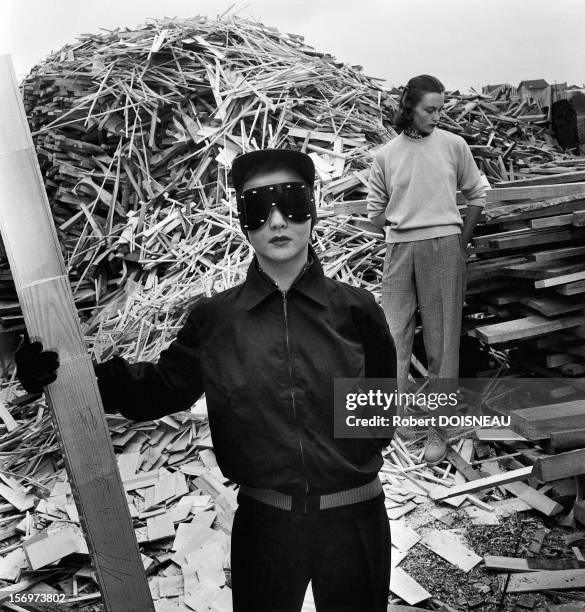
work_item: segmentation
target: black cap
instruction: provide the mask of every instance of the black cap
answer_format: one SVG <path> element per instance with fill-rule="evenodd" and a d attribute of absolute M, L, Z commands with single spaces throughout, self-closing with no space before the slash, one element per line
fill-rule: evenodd
<path fill-rule="evenodd" d="M 252 169 L 257 166 L 267 162 L 274 163 L 291 168 L 297 171 L 308 185 L 312 188 L 315 178 L 315 169 L 314 164 L 310 156 L 299 151 L 288 149 L 263 149 L 239 155 L 234 159 L 231 170 L 232 183 L 237 192 L 241 191 L 245 178 Z"/>

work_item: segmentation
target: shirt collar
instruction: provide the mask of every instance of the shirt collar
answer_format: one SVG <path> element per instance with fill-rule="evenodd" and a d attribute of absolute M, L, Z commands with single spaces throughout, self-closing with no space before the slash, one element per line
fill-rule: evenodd
<path fill-rule="evenodd" d="M 298 291 L 323 306 L 327 305 L 327 295 L 325 277 L 321 264 L 312 246 L 309 245 L 308 261 L 287 292 Z M 280 290 L 271 278 L 260 269 L 256 256 L 255 255 L 247 271 L 246 279 L 243 285 L 243 300 L 245 309 L 249 310 L 255 307 L 270 295 Z"/>

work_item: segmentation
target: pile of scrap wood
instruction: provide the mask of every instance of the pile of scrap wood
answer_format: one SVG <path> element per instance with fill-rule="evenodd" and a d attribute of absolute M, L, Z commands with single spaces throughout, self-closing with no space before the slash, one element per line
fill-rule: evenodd
<path fill-rule="evenodd" d="M 424 430 L 412 441 L 395 436 L 385 453 L 381 474 L 388 517 L 392 527 L 392 593 L 394 603 L 461 610 L 480 605 L 493 605 L 505 596 L 509 602 L 524 600 L 526 592 L 543 604 L 579 600 L 583 575 L 583 533 L 585 522 L 582 481 L 585 470 L 585 404 L 582 400 L 555 405 L 554 411 L 547 405 L 509 411 L 512 429 L 479 429 L 454 433 L 446 461 L 433 467 L 423 461 Z M 110 431 L 151 590 L 158 609 L 229 611 L 230 607 L 228 538 L 236 491 L 217 468 L 211 444 L 204 400 L 199 400 L 191 413 L 181 413 L 153 422 L 129 423 L 119 416 L 108 416 Z M 10 593 L 50 593 L 63 604 L 99 604 L 100 595 L 79 525 L 79 519 L 44 400 L 23 394 L 16 384 L 6 384 L 2 390 L 0 448 L 2 463 L 0 494 L 4 501 L 1 506 L 0 601 L 10 609 Z M 512 524 L 536 525 L 537 529 L 526 530 L 524 547 L 507 537 L 507 545 L 496 546 L 498 530 Z M 433 578 L 432 568 L 442 568 L 452 576 L 453 584 Z M 477 536 L 479 527 L 484 530 L 483 540 Z M 480 582 L 489 589 L 478 592 Z M 557 539 L 551 543 L 553 529 Z"/>
<path fill-rule="evenodd" d="M 228 268 L 237 268 L 249 253 L 239 232 L 227 176 L 232 161 L 238 153 L 265 147 L 296 147 L 313 157 L 319 177 L 319 198 L 324 201 L 355 192 L 363 196 L 370 159 L 369 148 L 386 141 L 393 134 L 383 110 L 395 103 L 377 80 L 306 45 L 300 36 L 280 33 L 261 24 L 234 18 L 215 20 L 203 18 L 155 21 L 140 29 L 82 36 L 77 44 L 66 47 L 35 68 L 22 84 L 23 96 L 53 214 L 77 299 L 100 303 L 129 281 L 135 281 L 148 289 L 165 280 L 209 275 L 223 262 L 224 251 L 229 254 Z M 224 228 L 232 228 L 226 245 Z M 213 254 L 218 245 L 223 253 Z"/>
<path fill-rule="evenodd" d="M 470 437 L 454 438 L 446 461 L 436 466 L 425 466 L 418 441 L 404 442 L 396 435 L 388 449 L 382 471 L 387 509 L 392 529 L 392 558 L 391 591 L 396 598 L 389 609 L 399 612 L 405 603 L 422 609 L 481 610 L 532 608 L 551 610 L 575 610 L 585 606 L 585 559 L 583 552 L 585 545 L 585 500 L 585 401 L 578 401 L 508 411 L 513 429 L 477 428 Z"/>
<path fill-rule="evenodd" d="M 491 605 L 506 596 L 511 602 L 535 592 L 540 602 L 578 601 L 583 577 L 583 534 L 573 529 L 585 529 L 582 479 L 585 472 L 585 402 L 581 400 L 561 404 L 502 411 L 511 415 L 511 429 L 479 429 L 454 433 L 446 461 L 434 467 L 423 461 L 425 431 L 411 441 L 395 436 L 385 453 L 381 472 L 387 513 L 392 527 L 392 594 L 394 603 L 422 606 L 426 609 L 469 609 L 468 605 Z M 150 586 L 158 610 L 172 609 L 230 611 L 228 538 L 236 493 L 234 485 L 226 481 L 216 465 L 209 434 L 204 400 L 198 401 L 191 413 L 180 413 L 155 422 L 129 423 L 121 417 L 107 416 L 114 447 Z M 0 451 L 2 462 L 0 494 L 4 501 L 0 508 L 0 601 L 10 609 L 10 593 L 50 593 L 66 604 L 99 604 L 100 595 L 79 524 L 79 520 L 46 404 L 37 396 L 23 395 L 15 383 L 2 388 Z M 495 547 L 495 534 L 510 521 L 540 524 L 525 546 Z M 457 584 L 449 593 L 444 579 L 435 580 L 426 571 L 440 561 Z M 562 544 L 543 543 L 544 535 L 554 527 Z M 473 530 L 480 527 L 485 530 L 483 544 Z M 490 586 L 480 598 L 478 583 Z M 513 571 L 507 582 L 497 578 Z M 530 543 L 540 535 L 539 547 Z"/>
<path fill-rule="evenodd" d="M 321 217 L 313 239 L 328 275 L 379 292 L 385 244 L 369 224 L 347 213 L 363 211 L 371 152 L 393 135 L 389 122 L 397 98 L 356 67 L 344 65 L 306 45 L 300 37 L 235 18 L 155 21 L 141 29 L 84 36 L 34 69 L 22 86 L 48 193 L 90 349 L 98 361 L 116 352 L 131 359 L 154 359 L 179 328 L 192 301 L 241 281 L 252 254 L 239 229 L 227 173 L 235 154 L 265 146 L 297 147 L 311 154 L 317 167 Z M 468 331 L 497 349 L 526 343 L 530 371 L 578 375 L 584 356 L 583 282 L 585 242 L 580 214 L 585 208 L 584 161 L 561 153 L 547 138 L 541 109 L 475 94 L 449 95 L 441 126 L 467 138 L 482 169 L 495 184 L 470 261 Z M 114 417 L 107 417 L 152 592 L 163 610 L 167 598 L 193 609 L 228 610 L 229 598 L 226 545 L 235 491 L 215 467 L 203 402 L 192 413 L 136 425 Z M 64 594 L 66 602 L 92 603 L 100 597 L 77 526 L 79 522 L 46 405 L 6 382 L 0 396 L 0 480 L 1 602 L 6 605 L 11 593 L 23 591 Z M 427 504 L 468 504 L 470 516 L 496 508 L 531 509 L 555 517 L 563 508 L 552 496 L 559 481 L 579 520 L 579 491 L 567 484 L 573 460 L 534 455 L 541 450 L 504 449 L 511 468 L 500 475 L 495 454 L 482 465 L 481 444 L 462 440 L 444 466 L 425 466 L 419 444 L 395 439 L 387 452 L 383 471 L 389 519 L 399 520 Z M 23 329 L 7 262 L 0 263 L 0 322 L 3 330 Z M 575 452 L 573 426 L 551 432 L 546 448 Z M 393 593 L 409 602 L 409 576 L 395 569 Z M 432 550 L 457 550 L 445 534 L 430 534 L 425 545 Z M 525 456 L 537 463 L 545 487 L 518 482 L 533 475 Z M 555 401 L 575 391 L 558 387 L 551 396 Z M 508 355 L 493 349 L 491 353 L 508 363 Z"/>
<path fill-rule="evenodd" d="M 301 148 L 312 156 L 318 169 L 317 194 L 326 214 L 331 203 L 364 200 L 372 151 L 394 135 L 390 123 L 399 98 L 357 67 L 343 64 L 307 45 L 299 35 L 282 34 L 261 24 L 232 17 L 215 20 L 199 17 L 187 20 L 158 20 L 138 29 L 80 36 L 79 41 L 50 56 L 23 81 L 23 95 L 49 198 L 79 307 L 82 313 L 117 297 L 135 283 L 148 290 L 160 284 L 203 278 L 191 292 L 209 291 L 230 283 L 249 259 L 249 249 L 238 230 L 227 173 L 235 154 L 265 146 Z M 441 126 L 462 135 L 469 142 L 480 165 L 492 182 L 571 169 L 572 158 L 553 145 L 545 130 L 546 119 L 538 107 L 481 95 L 449 94 Z M 378 277 L 380 243 L 367 250 L 358 231 L 355 242 L 342 230 L 337 237 L 333 227 L 326 239 L 317 241 L 317 249 L 353 259 L 357 249 L 367 281 Z M 0 323 L 5 330 L 21 323 L 5 261 L 0 267 Z M 332 271 L 346 279 L 343 263 Z M 348 276 L 361 280 L 362 272 Z"/>

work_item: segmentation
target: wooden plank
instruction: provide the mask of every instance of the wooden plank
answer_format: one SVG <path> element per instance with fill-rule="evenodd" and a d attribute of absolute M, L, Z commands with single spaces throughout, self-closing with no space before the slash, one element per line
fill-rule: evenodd
<path fill-rule="evenodd" d="M 585 427 L 574 429 L 551 432 L 549 443 L 550 448 L 554 451 L 559 450 L 575 449 L 578 448 L 585 447 Z"/>
<path fill-rule="evenodd" d="M 562 275 L 562 276 L 535 281 L 535 288 L 543 288 L 550 287 L 558 285 L 562 285 L 576 281 L 585 280 L 585 271 L 580 271 L 582 272 L 578 272 Z"/>
<path fill-rule="evenodd" d="M 468 482 L 458 486 L 449 488 L 441 487 L 437 489 L 433 489 L 430 494 L 432 499 L 440 500 L 463 494 L 472 493 L 485 489 L 492 488 L 508 483 L 527 479 L 530 475 L 532 471 L 532 466 L 527 467 L 514 470 Z"/>
<path fill-rule="evenodd" d="M 585 323 L 585 315 L 570 315 L 556 319 L 550 319 L 540 316 L 531 316 L 510 321 L 477 327 L 475 330 L 479 337 L 490 344 L 500 343 L 525 338 L 529 338 L 580 325 Z"/>
<path fill-rule="evenodd" d="M 396 567 L 392 569 L 390 579 L 390 591 L 405 601 L 410 605 L 415 605 L 420 602 L 430 598 L 431 594 L 419 584 L 401 568 Z"/>
<path fill-rule="evenodd" d="M 573 219 L 573 213 L 568 213 L 566 214 L 532 219 L 529 223 L 532 229 L 537 229 L 549 227 L 559 227 L 568 225 L 572 225 Z"/>
<path fill-rule="evenodd" d="M 494 249 L 513 249 L 530 247 L 541 244 L 547 244 L 567 241 L 585 237 L 585 229 L 560 229 L 556 230 L 532 230 L 525 232 L 519 232 L 515 235 L 505 236 L 489 240 L 489 246 Z"/>
<path fill-rule="evenodd" d="M 392 545 L 397 547 L 399 550 L 406 551 L 410 549 L 420 541 L 421 537 L 418 533 L 408 526 L 404 521 L 398 520 L 390 520 L 391 539 Z"/>
<path fill-rule="evenodd" d="M 507 591 L 511 593 L 542 591 L 557 590 L 572 590 L 585 588 L 585 572 L 581 569 L 575 569 L 571 570 L 551 571 L 544 571 L 525 573 L 512 574 L 508 582 Z"/>
<path fill-rule="evenodd" d="M 520 303 L 529 307 L 548 317 L 558 316 L 567 313 L 585 309 L 585 297 L 572 298 L 552 295 L 536 295 L 520 299 Z"/>
<path fill-rule="evenodd" d="M 557 185 L 563 183 L 575 183 L 585 180 L 585 171 L 572 171 L 572 172 L 528 178 L 523 180 L 515 181 L 508 181 L 495 184 L 491 186 L 496 190 L 502 188 L 508 188 L 518 186 L 530 186 Z"/>
<path fill-rule="evenodd" d="M 22 544 L 23 548 L 31 568 L 35 570 L 42 568 L 71 554 L 78 553 L 83 553 L 87 554 L 87 548 L 79 528 L 78 527 L 65 524 L 54 530 L 50 528 L 34 536 Z"/>
<path fill-rule="evenodd" d="M 492 428 L 479 428 L 474 431 L 474 437 L 481 441 L 526 441 L 526 438 L 520 434 L 510 429 L 504 428 L 500 429 Z"/>
<path fill-rule="evenodd" d="M 533 476 L 541 482 L 549 482 L 572 476 L 577 476 L 585 473 L 585 449 L 578 449 L 538 459 L 535 463 L 533 469 Z"/>
<path fill-rule="evenodd" d="M 149 518 L 147 518 L 147 533 L 148 541 L 151 542 L 163 539 L 171 538 L 175 536 L 175 529 L 172 521 L 167 515 L 162 515 Z"/>
<path fill-rule="evenodd" d="M 46 348 L 58 348 L 61 365 L 58 379 L 45 389 L 84 530 L 92 555 L 106 609 L 142 612 L 154 609 L 117 467 L 90 357 L 85 346 L 57 236 L 12 65 L 9 56 L 0 56 L 0 114 L 3 118 L 0 130 L 0 229 L 29 335 L 42 341 Z"/>
<path fill-rule="evenodd" d="M 451 533 L 447 531 L 431 530 L 423 535 L 421 539 L 421 543 L 441 557 L 456 566 L 464 572 L 468 572 L 479 563 L 482 561 L 482 557 L 461 544 L 459 540 Z"/>
<path fill-rule="evenodd" d="M 532 253 L 527 253 L 526 256 L 531 261 L 543 262 L 585 255 L 585 246 L 581 246 L 577 247 L 568 247 L 548 250 Z"/>
<path fill-rule="evenodd" d="M 523 223 L 528 223 L 530 219 L 541 218 L 571 213 L 582 209 L 585 204 L 585 192 L 581 192 L 577 194 L 543 199 L 537 198 L 532 198 L 528 201 L 522 202 L 515 204 L 511 202 L 501 205 L 492 205 L 488 204 L 486 207 L 486 222 L 488 225 L 497 223 L 504 224 L 509 227 L 510 224 Z"/>
<path fill-rule="evenodd" d="M 513 277 L 534 279 L 538 280 L 558 277 L 585 271 L 585 263 L 579 260 L 561 260 L 553 263 L 549 262 L 529 262 L 520 264 L 505 266 L 501 271 L 502 274 Z"/>
<path fill-rule="evenodd" d="M 585 562 L 581 562 L 576 559 L 516 558 L 501 556 L 487 555 L 484 557 L 485 567 L 488 571 L 505 572 L 523 572 L 546 571 L 559 571 L 571 569 L 585 568 Z"/>
<path fill-rule="evenodd" d="M 536 406 L 511 411 L 511 424 L 512 428 L 530 440 L 548 439 L 553 431 L 563 431 L 571 429 L 579 429 L 585 427 L 585 405 L 582 399 L 574 401 Z"/>
<path fill-rule="evenodd" d="M 555 290 L 560 294 L 569 296 L 585 292 L 585 280 L 581 281 L 573 282 L 557 286 Z"/>
<path fill-rule="evenodd" d="M 497 188 L 488 190 L 486 194 L 487 209 L 499 206 L 503 202 L 511 202 L 521 200 L 541 200 L 555 198 L 585 198 L 585 182 L 579 182 L 571 184 L 562 184 L 558 185 L 546 184 L 535 186 L 530 185 L 520 186 L 517 182 L 511 187 L 501 187 L 497 184 Z M 354 201 L 346 201 L 334 204 L 334 214 L 367 214 L 367 200 L 358 200 Z M 458 191 L 457 196 L 457 205 L 464 205 L 466 201 L 464 196 Z"/>

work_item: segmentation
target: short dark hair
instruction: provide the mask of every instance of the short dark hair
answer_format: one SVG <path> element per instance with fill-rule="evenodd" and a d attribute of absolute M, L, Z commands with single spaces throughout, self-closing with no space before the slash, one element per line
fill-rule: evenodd
<path fill-rule="evenodd" d="M 399 133 L 412 124 L 412 111 L 419 103 L 426 93 L 443 93 L 445 89 L 442 83 L 435 77 L 423 74 L 410 79 L 404 88 L 402 93 L 394 123 L 395 128 Z"/>

